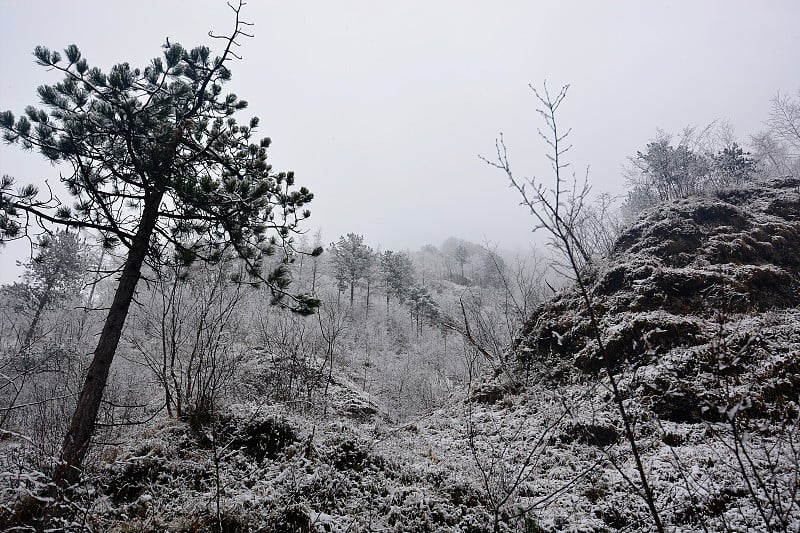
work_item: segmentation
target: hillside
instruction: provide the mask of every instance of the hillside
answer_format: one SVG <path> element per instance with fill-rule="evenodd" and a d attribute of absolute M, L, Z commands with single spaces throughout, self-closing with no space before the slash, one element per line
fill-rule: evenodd
<path fill-rule="evenodd" d="M 289 403 L 260 401 L 256 396 L 214 414 L 214 421 L 177 421 L 162 415 L 96 455 L 87 481 L 60 515 L 57 528 L 97 531 L 549 531 L 650 531 L 652 523 L 644 501 L 627 480 L 637 480 L 629 447 L 593 342 L 585 306 L 576 288 L 566 288 L 535 310 L 509 352 L 509 366 L 488 376 L 468 394 L 455 393 L 444 407 L 397 426 L 351 380 L 335 375 L 323 410 L 301 414 Z M 671 531 L 800 531 L 800 444 L 797 436 L 800 370 L 800 180 L 786 179 L 674 202 L 649 211 L 619 237 L 611 258 L 587 272 L 591 299 L 618 380 L 662 519 Z M 48 480 L 41 472 L 3 473 L 4 512 L 0 513 L 0 526 L 45 525 L 36 521 L 42 504 L 28 495 Z M 26 454 L 24 441 L 6 440 L 4 457 Z M 256 382 L 260 371 L 255 364 L 249 371 Z"/>
<path fill-rule="evenodd" d="M 787 179 L 675 202 L 652 210 L 624 232 L 614 247 L 612 259 L 588 274 L 591 299 L 629 411 L 634 413 L 639 445 L 665 521 L 682 530 L 795 530 L 799 527 L 797 431 L 800 382 L 800 289 L 800 180 Z M 554 475 L 551 468 L 534 467 L 527 490 L 544 496 L 600 456 L 605 465 L 583 478 L 539 514 L 554 529 L 579 527 L 648 529 L 645 503 L 631 493 L 621 474 L 636 478 L 625 448 L 620 424 L 604 379 L 583 301 L 575 288 L 561 292 L 534 313 L 514 349 L 518 367 L 514 377 L 527 376 L 521 394 L 503 399 L 513 406 L 534 404 L 532 411 L 539 408 L 538 394 L 550 395 L 569 407 L 562 428 L 549 431 L 561 445 L 540 454 L 565 458 L 564 444 L 585 442 L 566 455 L 569 467 Z M 499 388 L 514 391 L 513 380 L 504 380 Z M 500 411 L 493 406 L 485 411 L 495 417 Z"/>

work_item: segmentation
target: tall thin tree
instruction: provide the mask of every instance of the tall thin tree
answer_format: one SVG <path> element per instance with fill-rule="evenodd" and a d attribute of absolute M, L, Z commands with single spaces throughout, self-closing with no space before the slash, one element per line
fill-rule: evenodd
<path fill-rule="evenodd" d="M 97 231 L 107 247 L 123 246 L 126 250 L 117 287 L 61 451 L 62 460 L 53 477 L 61 487 L 77 481 L 94 429 L 106 382 L 144 262 L 154 265 L 174 260 L 187 264 L 199 259 L 214 263 L 232 249 L 244 262 L 252 281 L 266 282 L 272 291 L 272 300 L 304 314 L 312 313 L 320 302 L 308 294 L 290 295 L 288 264 L 293 254 L 292 237 L 299 222 L 311 214 L 303 208 L 314 196 L 304 187 L 295 190 L 293 172 L 274 173 L 267 161 L 268 138 L 252 141 L 258 118 L 252 118 L 247 125 L 240 125 L 232 115 L 248 106 L 234 94 L 223 94 L 223 85 L 231 79 L 230 62 L 241 57 L 235 51 L 251 25 L 240 18 L 244 1 L 231 6 L 235 16 L 234 30 L 226 37 L 208 33 L 223 44 L 223 52 L 215 57 L 206 45 L 188 49 L 167 40 L 162 57 L 155 58 L 142 70 L 123 62 L 106 72 L 90 66 L 75 44 L 66 48 L 63 55 L 40 45 L 33 51 L 39 65 L 64 75 L 62 82 L 37 88 L 43 109 L 29 106 L 18 119 L 10 111 L 0 112 L 0 125 L 6 142 L 19 144 L 24 149 L 36 149 L 53 162 L 65 164 L 71 170 L 60 178 L 75 201 L 70 207 L 51 194 L 41 199 L 34 185 L 12 191 L 13 179 L 5 176 L 0 183 L 0 239 L 23 237 L 37 225 L 54 224 Z M 279 251 L 281 255 L 267 263 Z"/>

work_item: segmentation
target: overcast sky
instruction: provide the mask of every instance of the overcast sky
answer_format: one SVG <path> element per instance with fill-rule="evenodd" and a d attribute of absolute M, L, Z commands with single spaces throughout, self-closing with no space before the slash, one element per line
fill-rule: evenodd
<path fill-rule="evenodd" d="M 477 157 L 492 154 L 497 133 L 503 132 L 517 173 L 547 177 L 549 168 L 535 130 L 540 124 L 528 83 L 572 84 L 559 121 L 573 129 L 571 159 L 577 172 L 589 165 L 593 189 L 622 194 L 621 164 L 661 128 L 673 132 L 688 124 L 705 124 L 716 119 L 729 119 L 743 142 L 762 127 L 772 97 L 778 90 L 794 92 L 800 88 L 800 1 L 702 1 L 662 2 L 407 0 L 399 2 L 366 1 L 252 1 L 244 8 L 244 18 L 254 23 L 254 38 L 243 41 L 242 61 L 232 64 L 232 90 L 251 104 L 244 114 L 261 117 L 260 134 L 273 138 L 270 156 L 276 170 L 295 170 L 298 182 L 315 192 L 308 229 L 322 228 L 326 243 L 347 232 L 362 233 L 369 244 L 387 249 L 415 248 L 426 243 L 439 244 L 450 235 L 480 242 L 487 239 L 511 250 L 530 242 L 533 222 L 503 178 Z M 223 1 L 90 1 L 0 0 L 0 108 L 19 112 L 36 101 L 35 87 L 59 78 L 34 63 L 31 52 L 38 43 L 58 50 L 75 42 L 91 64 L 105 69 L 122 60 L 143 68 L 167 37 L 186 46 L 219 44 L 207 36 L 208 29 L 222 34 L 232 30 L 232 14 Z M 21 184 L 59 176 L 39 155 L 0 145 L 0 173 L 14 175 Z M 0 251 L 0 282 L 10 281 L 21 247 L 11 245 Z"/>

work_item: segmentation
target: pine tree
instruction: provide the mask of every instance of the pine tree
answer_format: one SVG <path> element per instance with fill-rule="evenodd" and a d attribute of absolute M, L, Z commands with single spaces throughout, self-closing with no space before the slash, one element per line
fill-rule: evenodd
<path fill-rule="evenodd" d="M 293 295 L 288 292 L 293 235 L 299 222 L 311 214 L 302 208 L 314 197 L 304 186 L 295 190 L 293 172 L 274 173 L 266 160 L 270 139 L 252 140 L 258 119 L 241 126 L 232 115 L 248 106 L 234 94 L 223 94 L 223 86 L 231 79 L 230 61 L 239 57 L 234 51 L 249 24 L 240 19 L 241 3 L 232 6 L 236 19 L 235 30 L 227 37 L 212 35 L 225 45 L 222 54 L 214 57 L 206 45 L 188 49 L 167 40 L 161 57 L 154 58 L 143 70 L 121 62 L 106 72 L 90 65 L 74 44 L 66 48 L 63 55 L 40 45 L 33 51 L 39 65 L 63 75 L 62 82 L 37 88 L 43 108 L 28 107 L 18 119 L 10 111 L 0 112 L 0 125 L 6 141 L 39 151 L 54 163 L 63 163 L 72 170 L 60 178 L 75 201 L 71 207 L 54 198 L 38 199 L 37 188 L 31 185 L 12 192 L 13 179 L 5 176 L 0 184 L 0 239 L 11 239 L 27 234 L 29 226 L 19 220 L 93 230 L 101 235 L 105 246 L 125 248 L 119 281 L 65 439 L 55 478 L 60 485 L 76 482 L 92 436 L 106 381 L 143 265 L 177 261 L 188 264 L 198 259 L 214 263 L 232 250 L 242 259 L 253 282 L 265 282 L 272 291 L 272 300 L 303 314 L 312 313 L 320 301 L 306 294 Z M 268 264 L 266 258 L 282 252 L 282 256 Z"/>
<path fill-rule="evenodd" d="M 76 234 L 64 231 L 60 231 L 52 235 L 43 235 L 38 242 L 39 252 L 24 264 L 23 284 L 29 301 L 33 307 L 34 313 L 22 343 L 23 348 L 29 347 L 32 341 L 43 312 L 50 307 L 57 304 L 72 294 L 77 294 L 80 290 L 80 283 L 85 267 L 81 251 L 81 244 Z"/>
<path fill-rule="evenodd" d="M 721 187 L 736 184 L 740 185 L 745 183 L 756 171 L 756 163 L 749 152 L 746 152 L 734 142 L 731 146 L 725 147 L 712 157 L 712 166 L 716 176 L 716 186 Z"/>
<path fill-rule="evenodd" d="M 395 296 L 399 301 L 404 301 L 415 282 L 415 275 L 413 263 L 409 257 L 403 252 L 395 252 L 388 250 L 380 254 L 380 268 L 381 276 L 385 286 L 387 307 L 389 303 L 390 296 Z"/>
<path fill-rule="evenodd" d="M 354 299 L 354 290 L 358 281 L 365 278 L 374 260 L 374 251 L 363 242 L 363 236 L 350 233 L 345 236 L 341 236 L 336 243 L 332 243 L 330 249 L 335 278 L 340 292 L 349 287 L 351 307 Z"/>
<path fill-rule="evenodd" d="M 418 286 L 414 286 L 409 289 L 407 302 L 411 315 L 411 319 L 415 324 L 418 332 L 421 331 L 422 318 L 428 320 L 431 324 L 435 324 L 440 318 L 440 311 L 438 305 L 426 288 Z"/>
<path fill-rule="evenodd" d="M 469 260 L 470 256 L 472 255 L 470 250 L 461 242 L 456 248 L 454 252 L 454 257 L 460 268 L 460 274 L 462 279 L 465 279 L 464 267 Z"/>

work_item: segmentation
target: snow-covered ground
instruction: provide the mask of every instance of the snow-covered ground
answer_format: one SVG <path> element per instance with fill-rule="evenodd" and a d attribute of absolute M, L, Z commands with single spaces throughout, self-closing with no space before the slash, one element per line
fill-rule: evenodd
<path fill-rule="evenodd" d="M 632 450 L 579 293 L 568 287 L 535 311 L 510 353 L 509 364 L 464 391 L 454 391 L 440 407 L 399 421 L 349 373 L 336 371 L 321 402 L 310 409 L 252 396 L 220 407 L 210 423 L 179 421 L 162 414 L 146 424 L 124 430 L 120 438 L 94 455 L 85 480 L 52 526 L 74 531 L 407 531 L 652 531 L 653 519 L 644 498 Z M 591 299 L 659 515 L 669 531 L 800 531 L 800 444 L 797 432 L 800 396 L 800 181 L 787 180 L 676 202 L 653 210 L 623 234 L 611 259 L 586 273 Z M 37 488 L 47 481 L 43 473 L 31 471 L 27 440 L 11 437 L 1 442 L 2 527 L 10 527 L 38 513 Z M 258 379 L 259 365 L 246 365 L 248 379 Z"/>

